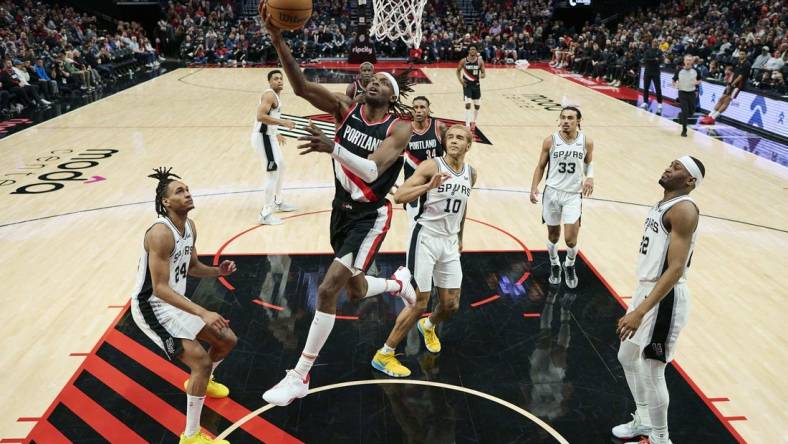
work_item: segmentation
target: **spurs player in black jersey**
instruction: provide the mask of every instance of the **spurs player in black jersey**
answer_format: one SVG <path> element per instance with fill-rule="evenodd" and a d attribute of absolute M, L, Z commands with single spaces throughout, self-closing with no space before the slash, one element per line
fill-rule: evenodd
<path fill-rule="evenodd" d="M 443 156 L 444 152 L 443 143 L 443 136 L 446 131 L 446 125 L 442 122 L 431 117 L 430 104 L 429 99 L 423 96 L 418 96 L 412 100 L 413 114 L 413 132 L 404 156 L 404 181 L 408 180 L 423 161 Z M 415 200 L 405 205 L 406 212 L 412 220 L 418 212 L 419 206 L 419 201 Z"/>
<path fill-rule="evenodd" d="M 319 152 L 331 154 L 335 177 L 335 195 L 332 206 L 330 238 L 335 257 L 318 289 L 317 308 L 301 357 L 293 370 L 289 370 L 282 381 L 262 396 L 268 403 L 282 406 L 306 395 L 309 385 L 309 371 L 333 328 L 339 291 L 344 288 L 352 300 L 388 292 L 400 296 L 408 306 L 415 304 L 415 292 L 410 283 L 411 275 L 407 268 L 401 266 L 390 280 L 365 275 L 389 228 L 392 216 L 392 205 L 385 197 L 398 178 L 403 162 L 402 155 L 411 136 L 412 128 L 409 121 L 400 119 L 403 114 L 410 114 L 409 107 L 399 100 L 412 91 L 407 71 L 397 78 L 386 72 L 375 73 L 368 85 L 363 100 L 355 101 L 344 94 L 331 92 L 319 84 L 307 81 L 278 29 L 266 22 L 271 38 L 287 77 L 295 93 L 319 109 L 334 116 L 337 123 L 336 138 L 332 141 L 313 125 L 306 127 L 311 136 L 302 137 L 301 154 Z"/>
<path fill-rule="evenodd" d="M 216 441 L 200 431 L 200 417 L 205 397 L 224 398 L 230 394 L 227 387 L 213 380 L 213 372 L 234 347 L 238 341 L 225 318 L 194 303 L 186 295 L 186 275 L 200 278 L 226 276 L 237 270 L 233 261 L 224 261 L 217 267 L 205 266 L 197 257 L 195 246 L 197 234 L 193 221 L 187 217 L 194 205 L 187 185 L 168 169 L 160 168 L 151 177 L 158 181 L 155 206 L 160 218 L 146 231 L 138 266 L 136 287 L 132 297 L 131 309 L 133 320 L 146 335 L 161 348 L 170 360 L 179 359 L 191 369 L 190 376 L 184 383 L 187 399 L 185 432 L 180 436 L 180 444 L 229 443 L 224 440 Z M 201 342 L 211 344 L 206 351 Z"/>
<path fill-rule="evenodd" d="M 359 75 L 356 80 L 347 86 L 346 91 L 346 95 L 352 99 L 356 99 L 363 98 L 367 87 L 375 72 L 374 65 L 370 62 L 363 62 L 359 68 Z"/>
<path fill-rule="evenodd" d="M 480 86 L 480 79 L 485 78 L 486 74 L 484 61 L 478 52 L 478 48 L 473 44 L 468 47 L 468 55 L 460 60 L 456 71 L 458 79 L 463 87 L 463 93 L 465 105 L 465 125 L 470 128 L 472 133 L 475 131 L 476 122 L 480 106 L 481 93 Z M 471 111 L 471 102 L 475 108 Z"/>
<path fill-rule="evenodd" d="M 663 173 L 659 181 L 664 191 L 663 199 L 650 210 L 644 225 L 644 233 L 639 246 L 637 271 L 638 285 L 626 315 L 618 321 L 617 330 L 621 340 L 618 357 L 636 405 L 633 421 L 613 427 L 612 434 L 621 439 L 634 439 L 631 443 L 650 444 L 669 444 L 668 420 L 669 395 L 665 379 L 665 367 L 673 358 L 678 337 L 687 320 L 690 303 L 690 293 L 687 284 L 687 275 L 695 245 L 699 215 L 699 209 L 689 194 L 701 185 L 705 175 L 705 167 L 699 160 L 688 155 L 673 161 Z M 638 441 L 639 435 L 648 437 Z"/>

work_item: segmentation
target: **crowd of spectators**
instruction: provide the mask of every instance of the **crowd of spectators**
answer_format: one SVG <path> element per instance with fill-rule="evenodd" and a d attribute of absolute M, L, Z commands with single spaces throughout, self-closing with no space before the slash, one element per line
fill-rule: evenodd
<path fill-rule="evenodd" d="M 519 58 L 531 59 L 550 55 L 542 38 L 550 17 L 549 0 L 486 0 L 475 5 L 482 11 L 477 23 L 468 23 L 453 1 L 428 0 L 423 15 L 421 49 L 412 61 L 426 63 L 456 60 L 465 55 L 470 44 L 476 44 L 488 63 L 512 63 Z M 177 52 L 180 58 L 194 64 L 213 64 L 235 66 L 250 63 L 264 63 L 274 61 L 276 56 L 258 16 L 240 17 L 233 1 L 185 0 L 170 0 L 163 5 L 164 17 L 158 24 L 157 35 L 171 52 Z M 344 0 L 314 0 L 313 5 L 313 16 L 302 30 L 284 33 L 296 57 L 304 61 L 332 58 L 346 58 L 350 49 L 359 37 L 357 27 L 351 25 L 351 2 Z M 401 40 L 374 41 L 375 51 L 378 57 L 407 57 L 409 49 Z M 364 9 L 355 12 L 364 16 Z"/>
<path fill-rule="evenodd" d="M 113 25 L 116 30 L 110 31 L 100 25 L 97 17 L 76 11 L 72 8 L 24 0 L 0 0 L 0 58 L 2 65 L 0 76 L 0 114 L 7 116 L 21 112 L 26 108 L 44 108 L 68 95 L 94 91 L 146 67 L 153 70 L 159 63 L 156 52 L 140 26 L 135 23 L 120 22 Z"/>
<path fill-rule="evenodd" d="M 744 63 L 750 66 L 748 87 L 774 90 L 782 94 L 788 93 L 784 79 L 788 74 L 788 36 L 786 32 L 788 10 L 780 0 L 740 1 L 724 0 L 685 1 L 673 0 L 660 3 L 656 9 L 637 11 L 622 18 L 614 29 L 599 23 L 585 25 L 579 32 L 565 32 L 548 36 L 546 42 L 553 52 L 552 65 L 571 69 L 576 72 L 616 85 L 625 84 L 635 86 L 646 54 L 651 48 L 656 49 L 658 62 L 663 69 L 672 70 L 681 65 L 684 54 L 694 55 L 695 67 L 703 78 L 724 82 L 730 80 L 739 62 L 739 53 L 745 53 Z"/>

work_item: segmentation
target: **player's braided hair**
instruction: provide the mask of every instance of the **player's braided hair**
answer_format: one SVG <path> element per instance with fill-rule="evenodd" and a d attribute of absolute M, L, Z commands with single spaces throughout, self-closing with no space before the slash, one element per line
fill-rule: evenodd
<path fill-rule="evenodd" d="M 147 176 L 149 177 L 158 180 L 158 184 L 156 190 L 156 198 L 155 205 L 157 214 L 164 216 L 168 216 L 166 209 L 163 204 L 162 201 L 166 194 L 168 185 L 176 179 L 181 179 L 178 175 L 171 173 L 171 167 L 160 167 L 155 169 L 154 168 L 155 173 Z"/>
<path fill-rule="evenodd" d="M 409 68 L 394 76 L 398 86 L 400 94 L 395 102 L 390 103 L 390 110 L 398 117 L 412 118 L 413 112 L 413 107 L 404 102 L 408 97 L 408 95 L 414 91 L 413 87 L 414 83 L 410 76 L 410 75 L 415 69 Z"/>

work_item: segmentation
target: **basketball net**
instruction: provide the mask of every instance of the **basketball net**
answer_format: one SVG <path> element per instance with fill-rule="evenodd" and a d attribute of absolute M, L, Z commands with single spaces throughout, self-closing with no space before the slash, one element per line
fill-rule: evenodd
<path fill-rule="evenodd" d="M 370 35 L 374 37 L 379 41 L 387 38 L 393 40 L 400 39 L 410 48 L 419 48 L 422 36 L 421 18 L 427 0 L 373 0 L 374 19 L 370 29 Z"/>

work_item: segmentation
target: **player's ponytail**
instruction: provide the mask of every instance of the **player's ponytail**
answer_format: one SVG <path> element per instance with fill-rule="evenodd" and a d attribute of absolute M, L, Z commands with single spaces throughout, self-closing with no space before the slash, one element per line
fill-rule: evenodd
<path fill-rule="evenodd" d="M 178 175 L 171 173 L 171 167 L 168 168 L 164 167 L 158 167 L 160 168 L 154 169 L 155 173 L 148 176 L 149 177 L 158 180 L 158 184 L 156 190 L 156 197 L 155 206 L 157 214 L 164 216 L 168 216 L 166 209 L 161 201 L 165 197 L 168 185 L 175 179 L 181 179 Z"/>

